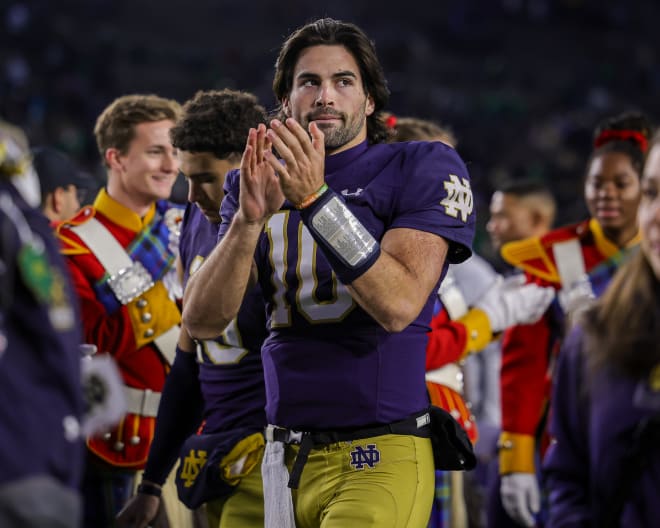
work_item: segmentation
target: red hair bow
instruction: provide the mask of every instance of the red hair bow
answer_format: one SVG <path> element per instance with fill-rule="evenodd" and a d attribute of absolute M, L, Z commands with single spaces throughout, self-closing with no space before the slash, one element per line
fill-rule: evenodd
<path fill-rule="evenodd" d="M 598 135 L 594 142 L 594 147 L 599 147 L 611 141 L 617 140 L 622 141 L 631 140 L 636 142 L 644 154 L 648 149 L 648 139 L 641 133 L 637 131 L 627 130 L 605 130 L 600 134 Z"/>

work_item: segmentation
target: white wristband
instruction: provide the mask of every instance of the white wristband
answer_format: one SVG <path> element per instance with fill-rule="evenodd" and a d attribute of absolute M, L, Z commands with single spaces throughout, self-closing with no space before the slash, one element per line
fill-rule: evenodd
<path fill-rule="evenodd" d="M 368 259 L 379 247 L 377 241 L 354 215 L 339 197 L 334 195 L 313 213 L 310 220 L 313 229 L 344 262 L 347 266 L 355 268 Z"/>

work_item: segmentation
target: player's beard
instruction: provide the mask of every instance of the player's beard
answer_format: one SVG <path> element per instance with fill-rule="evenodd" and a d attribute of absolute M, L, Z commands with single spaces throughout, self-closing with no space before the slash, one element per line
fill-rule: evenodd
<path fill-rule="evenodd" d="M 357 113 L 349 117 L 345 114 L 329 109 L 320 109 L 308 115 L 305 126 L 314 119 L 314 115 L 331 114 L 341 119 L 342 125 L 327 124 L 318 124 L 319 128 L 324 134 L 324 143 L 326 149 L 333 150 L 340 148 L 354 139 L 361 132 L 366 117 L 365 110 L 362 106 Z"/>

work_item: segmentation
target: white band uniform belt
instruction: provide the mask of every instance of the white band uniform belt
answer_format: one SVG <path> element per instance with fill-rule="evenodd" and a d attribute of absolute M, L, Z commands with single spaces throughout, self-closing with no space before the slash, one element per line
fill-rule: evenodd
<path fill-rule="evenodd" d="M 95 218 L 91 218 L 84 223 L 71 228 L 79 236 L 109 275 L 108 284 L 121 304 L 125 305 L 153 287 L 154 283 L 150 274 L 138 260 L 134 262 L 123 247 L 119 243 L 111 232 L 99 221 Z M 176 325 L 154 339 L 155 344 L 169 365 L 173 364 L 180 327 Z"/>
<path fill-rule="evenodd" d="M 153 279 L 141 262 L 132 260 L 130 256 L 113 235 L 102 223 L 95 218 L 91 218 L 84 223 L 71 228 L 81 239 L 96 258 L 109 276 L 108 285 L 122 305 L 126 305 L 154 286 Z"/>
<path fill-rule="evenodd" d="M 162 393 L 153 391 L 149 389 L 138 389 L 125 386 L 124 388 L 124 392 L 126 399 L 126 412 L 128 413 L 146 417 L 156 417 Z"/>
<path fill-rule="evenodd" d="M 569 289 L 583 278 L 586 274 L 584 258 L 579 239 L 571 239 L 566 241 L 553 244 L 553 254 L 563 289 Z"/>
<path fill-rule="evenodd" d="M 125 386 L 124 391 L 126 398 L 127 408 L 125 412 L 145 417 L 156 417 L 162 393 L 153 391 L 149 389 L 138 389 Z M 154 343 L 171 366 L 174 360 L 176 346 L 181 328 L 177 325 L 175 325 L 155 339 Z"/>

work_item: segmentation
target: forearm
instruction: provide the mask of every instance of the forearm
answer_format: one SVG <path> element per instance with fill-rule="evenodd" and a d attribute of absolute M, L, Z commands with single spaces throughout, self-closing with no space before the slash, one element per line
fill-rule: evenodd
<path fill-rule="evenodd" d="M 340 281 L 346 285 L 356 302 L 388 332 L 400 332 L 415 320 L 428 300 L 440 277 L 448 249 L 448 244 L 442 237 L 431 232 L 410 228 L 394 228 L 387 230 L 379 242 L 346 204 L 341 196 L 324 185 L 312 203 L 301 206 L 301 218 Z"/>
<path fill-rule="evenodd" d="M 198 381 L 198 368 L 193 350 L 183 350 L 178 347 L 176 357 L 163 391 L 156 421 L 156 428 L 144 474 L 144 479 L 162 485 L 174 464 L 182 444 L 186 437 L 190 435 L 201 422 L 203 407 L 203 400 Z"/>
<path fill-rule="evenodd" d="M 200 267 L 190 278 L 186 286 L 184 297 L 183 321 L 191 336 L 200 339 L 209 339 L 221 334 L 229 323 L 237 314 L 249 283 L 256 278 L 252 274 L 253 258 L 257 242 L 263 228 L 262 223 L 249 223 L 244 220 L 239 210 L 222 241 L 218 244 Z"/>
<path fill-rule="evenodd" d="M 352 282 L 348 288 L 357 303 L 389 332 L 400 332 L 416 319 L 431 294 L 439 279 L 447 252 L 448 246 L 444 240 L 436 235 L 408 229 L 396 229 L 385 235 L 381 247 L 381 254 L 372 267 Z M 404 254 L 389 250 L 392 247 L 399 247 L 398 240 L 404 237 L 408 240 Z M 397 239 L 396 243 L 392 245 L 393 239 Z"/>

